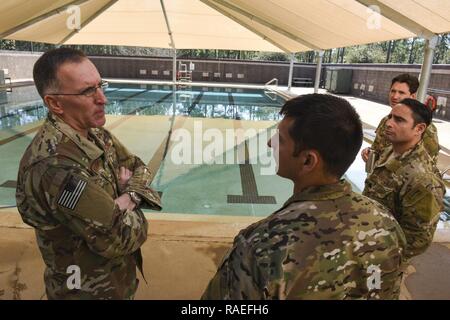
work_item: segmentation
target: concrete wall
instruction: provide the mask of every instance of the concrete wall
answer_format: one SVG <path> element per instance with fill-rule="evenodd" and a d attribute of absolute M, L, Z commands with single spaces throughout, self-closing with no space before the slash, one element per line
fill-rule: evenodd
<path fill-rule="evenodd" d="M 350 95 L 388 104 L 388 93 L 390 88 L 391 80 L 400 73 L 407 73 L 419 76 L 421 65 L 377 64 L 327 64 L 322 75 L 325 76 L 327 68 L 337 68 L 352 69 L 352 82 Z M 434 114 L 435 118 L 450 120 L 450 65 L 434 65 L 432 71 L 429 87 L 428 94 L 433 95 L 440 104 Z"/>
<path fill-rule="evenodd" d="M 189 65 L 191 62 L 195 65 L 192 74 L 192 81 L 225 82 L 242 83 L 263 84 L 274 78 L 278 79 L 280 85 L 287 85 L 289 68 L 289 63 L 277 62 L 263 62 L 247 61 L 225 60 L 177 59 L 177 66 L 179 62 Z M 172 58 L 149 58 L 127 57 L 108 57 L 94 56 L 90 58 L 97 66 L 104 77 L 155 80 L 172 80 Z M 293 77 L 301 77 L 314 79 L 315 73 L 315 65 L 307 64 L 295 64 Z"/>
<path fill-rule="evenodd" d="M 13 80 L 28 79 L 32 79 L 32 72 L 33 66 L 36 61 L 40 57 L 41 53 L 14 52 L 8 51 L 0 51 L 0 69 L 7 69 L 8 71 L 5 77 L 9 77 Z"/>

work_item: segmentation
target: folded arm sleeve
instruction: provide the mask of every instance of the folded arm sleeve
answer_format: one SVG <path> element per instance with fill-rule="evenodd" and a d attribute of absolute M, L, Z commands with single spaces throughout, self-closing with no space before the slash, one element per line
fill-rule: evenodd
<path fill-rule="evenodd" d="M 120 168 L 123 166 L 134 172 L 127 185 L 124 191 L 126 192 L 131 191 L 137 192 L 143 199 L 140 207 L 156 210 L 161 210 L 160 196 L 156 191 L 149 187 L 152 179 L 152 175 L 150 171 L 140 158 L 130 153 L 124 145 L 116 138 L 111 133 L 110 135 L 117 153 Z"/>
<path fill-rule="evenodd" d="M 47 204 L 56 220 L 84 239 L 92 251 L 106 258 L 112 258 L 133 253 L 143 244 L 147 237 L 148 224 L 142 212 L 138 210 L 133 211 L 129 210 L 121 211 L 112 198 L 104 189 L 97 185 L 82 171 L 76 168 L 70 169 L 53 166 L 47 168 L 42 175 L 37 169 L 32 175 L 35 181 L 39 180 L 39 184 L 33 183 L 39 189 L 33 191 L 37 193 L 44 193 Z"/>

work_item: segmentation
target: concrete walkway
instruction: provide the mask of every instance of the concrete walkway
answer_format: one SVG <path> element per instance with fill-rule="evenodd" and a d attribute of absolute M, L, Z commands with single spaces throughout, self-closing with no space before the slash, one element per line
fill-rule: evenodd
<path fill-rule="evenodd" d="M 149 224 L 149 232 L 148 239 L 142 247 L 145 277 L 148 281 L 148 286 L 141 278 L 139 290 L 136 295 L 136 299 L 199 299 L 226 251 L 230 246 L 235 235 L 249 224 L 258 220 L 258 218 L 204 216 L 200 218 L 195 215 L 152 214 L 148 216 Z M 45 299 L 45 289 L 43 280 L 44 264 L 37 246 L 34 230 L 30 227 L 23 223 L 16 209 L 1 209 L 2 218 L 0 224 L 0 300 L 21 299 Z"/>
<path fill-rule="evenodd" d="M 241 229 L 258 220 L 258 218 L 204 216 L 168 214 L 149 214 L 148 218 L 150 227 L 148 239 L 142 248 L 144 260 L 144 271 L 148 284 L 141 279 L 141 283 L 135 299 L 199 299 L 226 251 L 231 245 L 234 237 Z M 46 299 L 43 279 L 44 265 L 37 246 L 33 229 L 23 223 L 16 209 L 1 209 L 2 218 L 0 226 L 0 299 Z M 447 273 L 450 266 L 450 243 L 434 242 L 427 252 L 413 260 L 402 287 L 401 299 L 450 299 L 450 278 Z"/>

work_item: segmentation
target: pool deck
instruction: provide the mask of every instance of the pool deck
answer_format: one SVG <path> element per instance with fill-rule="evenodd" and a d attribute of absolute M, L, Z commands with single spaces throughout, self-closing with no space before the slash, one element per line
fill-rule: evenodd
<path fill-rule="evenodd" d="M 233 238 L 239 230 L 258 220 L 257 218 L 204 216 L 200 220 L 197 216 L 152 214 L 147 216 L 150 224 L 148 239 L 142 247 L 144 262 L 144 271 L 148 284 L 142 281 L 135 298 L 145 300 L 180 299 L 195 300 L 200 298 L 209 281 L 214 274 L 217 266 L 227 249 L 231 246 Z M 15 209 L 3 209 L 0 227 L 0 299 L 19 299 L 32 300 L 45 299 L 43 279 L 44 265 L 37 246 L 33 229 L 23 223 Z M 425 254 L 416 258 L 408 268 L 401 294 L 401 299 L 450 299 L 450 279 L 447 275 L 450 264 L 450 242 L 434 242 Z"/>
<path fill-rule="evenodd" d="M 234 236 L 243 228 L 261 218 L 255 217 L 218 216 L 175 214 L 146 214 L 150 224 L 148 238 L 142 248 L 144 259 L 144 270 L 148 285 L 142 280 L 135 299 L 198 299 L 214 274 L 217 266 L 227 249 L 231 246 Z M 0 210 L 2 218 L 0 222 L 0 299 L 45 299 L 43 279 L 44 265 L 37 246 L 33 229 L 22 222 L 16 208 L 5 208 Z M 450 265 L 450 227 L 446 226 L 436 232 L 433 244 L 424 254 L 415 258 L 410 265 L 402 288 L 401 299 L 450 299 L 450 278 L 448 272 Z M 356 98 L 346 97 L 355 106 L 367 128 L 376 127 L 379 121 L 390 110 L 387 106 Z M 450 125 L 447 121 L 437 123 L 440 141 L 444 148 L 450 150 Z M 293 88 L 294 94 L 312 93 L 313 88 Z M 445 149 L 442 153 L 443 161 L 447 161 L 449 157 Z"/>

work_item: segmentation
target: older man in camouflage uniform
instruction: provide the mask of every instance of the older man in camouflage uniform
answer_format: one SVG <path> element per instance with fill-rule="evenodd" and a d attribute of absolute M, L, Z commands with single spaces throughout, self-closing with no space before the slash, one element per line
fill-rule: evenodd
<path fill-rule="evenodd" d="M 202 299 L 398 299 L 402 272 L 402 248 L 405 243 L 403 232 L 394 218 L 385 207 L 368 198 L 353 192 L 350 184 L 340 178 L 354 160 L 362 143 L 362 127 L 359 117 L 349 103 L 340 98 L 326 95 L 313 94 L 298 97 L 285 103 L 281 111 L 285 116 L 278 126 L 279 134 L 269 141 L 269 145 L 275 150 L 278 167 L 277 174 L 294 181 L 294 193 L 280 210 L 240 232 L 203 295 Z"/>
<path fill-rule="evenodd" d="M 18 209 L 24 221 L 35 228 L 38 244 L 46 266 L 44 277 L 48 299 L 132 299 L 137 289 L 136 266 L 142 270 L 141 246 L 147 238 L 147 222 L 139 207 L 161 209 L 158 195 L 148 187 L 150 180 L 150 172 L 140 159 L 132 154 L 109 132 L 102 127 L 105 122 L 104 108 L 107 100 L 102 91 L 106 86 L 95 67 L 81 51 L 65 48 L 48 51 L 36 63 L 34 69 L 35 84 L 49 109 L 49 115 L 27 149 L 20 163 L 16 196 Z"/>
<path fill-rule="evenodd" d="M 408 259 L 425 251 L 431 243 L 443 204 L 443 197 L 445 193 L 445 186 L 430 156 L 426 150 L 422 138 L 427 127 L 431 122 L 432 114 L 428 107 L 416 100 L 410 99 L 405 99 L 393 107 L 386 124 L 385 135 L 391 143 L 382 153 L 371 174 L 367 177 L 363 194 L 382 203 L 390 209 L 400 224 L 406 236 L 407 244 L 405 255 Z"/>
<path fill-rule="evenodd" d="M 417 77 L 407 74 L 401 74 L 392 79 L 389 95 L 389 103 L 392 108 L 402 100 L 408 98 L 415 99 L 419 84 Z M 376 136 L 370 148 L 365 148 L 361 154 L 364 161 L 367 161 L 369 149 L 371 149 L 377 154 L 377 159 L 391 143 L 385 134 L 387 120 L 389 116 L 385 116 L 380 122 L 376 130 Z M 430 156 L 435 166 L 437 163 L 440 148 L 438 138 L 436 126 L 432 123 L 430 123 L 424 133 L 423 140 L 424 147 Z"/>

